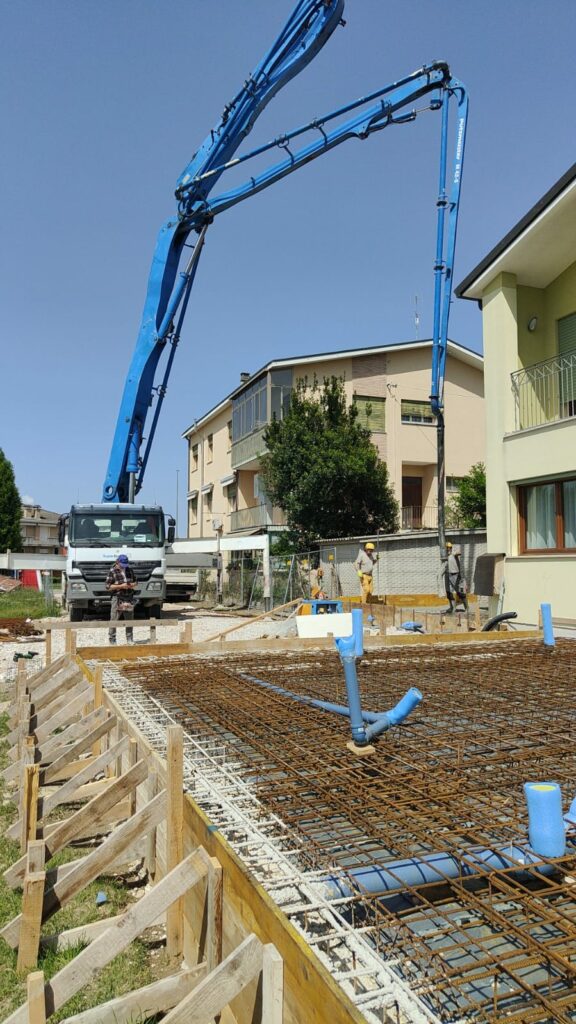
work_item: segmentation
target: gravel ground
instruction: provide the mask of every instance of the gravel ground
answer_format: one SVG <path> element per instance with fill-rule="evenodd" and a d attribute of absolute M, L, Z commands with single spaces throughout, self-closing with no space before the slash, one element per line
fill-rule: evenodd
<path fill-rule="evenodd" d="M 237 616 L 200 614 L 194 615 L 187 614 L 180 622 L 177 618 L 167 618 L 165 623 L 156 627 L 156 643 L 173 643 L 180 641 L 181 621 L 193 621 L 193 641 L 200 642 L 231 626 L 239 625 L 241 619 Z M 38 652 L 37 656 L 26 662 L 28 673 L 37 672 L 45 665 L 45 646 L 43 638 L 40 642 L 34 638 L 24 638 L 16 643 L 0 643 L 0 680 L 8 681 L 15 677 L 17 666 L 13 659 L 15 653 Z M 237 640 L 254 639 L 270 635 L 285 635 L 286 622 L 270 620 L 244 625 L 224 639 Z M 108 646 L 108 634 L 105 628 L 79 630 L 77 634 L 77 646 Z M 134 643 L 143 647 L 149 643 L 149 626 L 140 620 L 134 623 Z M 53 660 L 64 653 L 65 631 L 56 629 L 52 632 L 52 654 Z M 118 644 L 124 643 L 124 629 L 118 628 Z"/>

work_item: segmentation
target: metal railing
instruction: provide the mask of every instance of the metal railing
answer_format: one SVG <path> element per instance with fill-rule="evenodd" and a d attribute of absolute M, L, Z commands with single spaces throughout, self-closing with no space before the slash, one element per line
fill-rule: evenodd
<path fill-rule="evenodd" d="M 401 509 L 401 530 L 428 529 L 436 529 L 438 525 L 438 506 L 403 506 Z"/>
<path fill-rule="evenodd" d="M 515 429 L 519 430 L 542 425 L 576 416 L 576 351 L 567 354 L 557 356 L 510 374 L 515 404 Z"/>
<path fill-rule="evenodd" d="M 230 522 L 229 531 L 232 533 L 241 530 L 253 528 L 272 526 L 282 526 L 286 525 L 285 516 L 281 509 L 277 508 L 265 503 L 243 509 L 230 513 Z"/>

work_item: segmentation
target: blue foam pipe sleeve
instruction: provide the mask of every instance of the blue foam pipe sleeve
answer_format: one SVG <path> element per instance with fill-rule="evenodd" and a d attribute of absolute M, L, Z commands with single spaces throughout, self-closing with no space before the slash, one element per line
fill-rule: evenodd
<path fill-rule="evenodd" d="M 551 606 L 549 603 L 541 603 L 541 608 L 543 631 L 543 637 L 545 646 L 552 647 L 555 645 L 555 641 L 553 628 Z"/>
<path fill-rule="evenodd" d="M 563 856 L 566 850 L 566 833 L 562 807 L 562 796 L 559 784 L 547 782 L 539 783 L 527 782 L 524 786 L 524 791 L 527 803 L 529 822 L 529 841 L 531 849 L 537 854 L 543 857 L 550 858 Z"/>
<path fill-rule="evenodd" d="M 352 609 L 352 622 L 353 630 L 352 634 L 355 640 L 355 653 L 357 657 L 362 657 L 364 652 L 363 639 L 363 614 L 361 609 Z"/>

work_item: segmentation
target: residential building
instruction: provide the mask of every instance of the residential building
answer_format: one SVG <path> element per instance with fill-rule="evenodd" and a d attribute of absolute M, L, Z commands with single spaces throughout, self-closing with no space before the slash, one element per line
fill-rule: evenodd
<path fill-rule="evenodd" d="M 517 611 L 521 623 L 537 623 L 539 603 L 550 602 L 554 616 L 575 619 L 574 577 L 576 566 L 576 169 L 575 163 L 471 272 L 456 290 L 458 296 L 480 302 L 483 321 L 486 396 L 487 536 L 489 552 L 504 554 L 505 609 Z"/>
<path fill-rule="evenodd" d="M 42 509 L 39 505 L 23 505 L 21 507 L 21 532 L 23 549 L 23 553 L 48 554 L 59 554 L 58 528 L 59 514 Z"/>
<path fill-rule="evenodd" d="M 183 434 L 188 443 L 188 536 L 214 536 L 214 520 L 220 521 L 225 534 L 271 531 L 284 527 L 283 513 L 269 504 L 262 485 L 259 460 L 265 451 L 264 430 L 273 417 L 281 418 L 287 410 L 292 389 L 299 379 L 321 380 L 332 375 L 343 378 L 348 401 L 357 400 L 361 421 L 369 427 L 380 456 L 387 464 L 390 478 L 402 510 L 402 523 L 405 528 L 436 527 L 437 517 L 436 480 L 436 430 L 429 403 L 432 344 L 430 340 L 274 360 L 252 374 L 242 374 L 240 385 L 220 403 L 193 422 Z M 483 357 L 453 342 L 449 342 L 446 369 L 445 401 L 446 413 L 446 471 L 449 491 L 473 464 L 484 459 Z"/>

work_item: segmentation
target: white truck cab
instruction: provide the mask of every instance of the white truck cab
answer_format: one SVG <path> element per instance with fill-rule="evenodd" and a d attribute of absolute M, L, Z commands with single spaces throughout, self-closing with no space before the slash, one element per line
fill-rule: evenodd
<path fill-rule="evenodd" d="M 79 621 L 90 611 L 97 612 L 110 606 L 111 596 L 104 586 L 110 569 L 120 554 L 126 554 L 136 578 L 136 609 L 143 609 L 147 618 L 159 618 L 166 593 L 166 548 L 174 539 L 174 520 L 169 517 L 166 531 L 164 512 L 160 506 L 123 503 L 103 503 L 105 504 L 73 505 L 69 514 L 60 518 L 60 542 L 68 549 L 63 584 L 63 604 L 68 609 L 71 621 Z"/>

